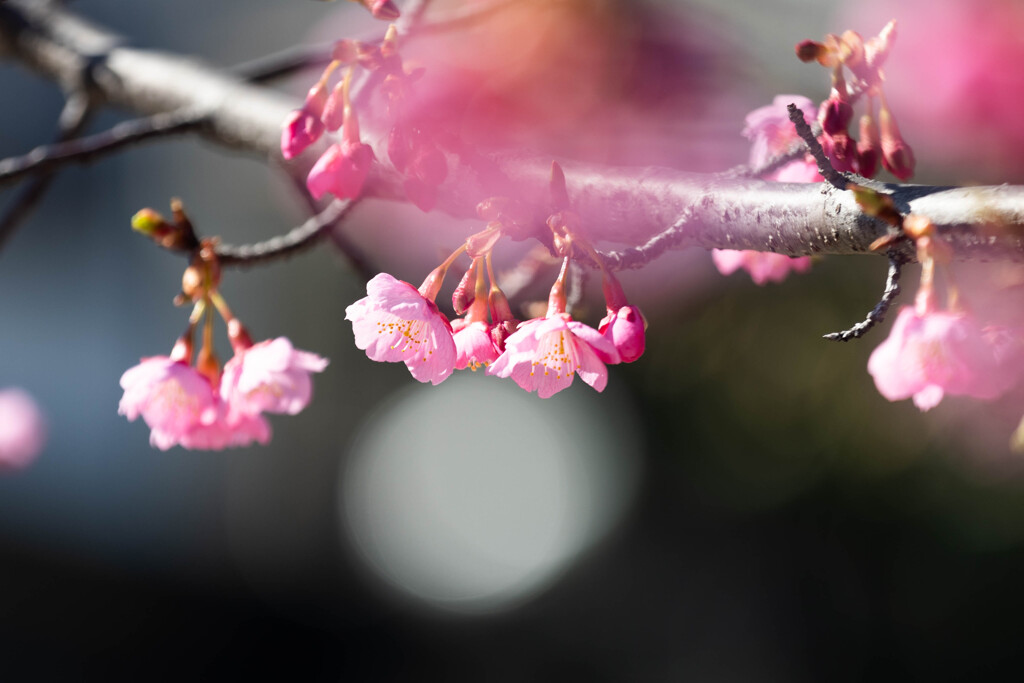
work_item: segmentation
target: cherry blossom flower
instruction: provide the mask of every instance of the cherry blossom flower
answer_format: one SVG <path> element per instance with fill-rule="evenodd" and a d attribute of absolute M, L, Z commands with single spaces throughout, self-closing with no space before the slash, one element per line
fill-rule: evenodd
<path fill-rule="evenodd" d="M 45 421 L 36 403 L 28 393 L 18 388 L 0 389 L 0 469 L 17 469 L 24 468 L 33 461 L 43 448 L 46 438 Z"/>
<path fill-rule="evenodd" d="M 901 309 L 888 338 L 871 354 L 867 367 L 880 393 L 891 402 L 912 397 L 915 405 L 924 412 L 937 405 L 945 395 L 964 395 L 982 399 L 994 399 L 1007 390 L 1018 373 L 1011 372 L 999 360 L 1018 355 L 1005 353 L 1006 343 L 986 335 L 973 317 L 965 312 L 937 311 L 924 307 L 905 306 Z"/>
<path fill-rule="evenodd" d="M 481 320 L 470 322 L 463 317 L 452 321 L 453 336 L 457 355 L 455 365 L 456 370 L 469 368 L 475 371 L 481 366 L 486 366 L 496 360 L 500 354 L 494 343 L 490 330 L 490 326 L 485 322 Z"/>
<path fill-rule="evenodd" d="M 150 444 L 165 451 L 175 445 L 196 449 L 220 449 L 230 446 L 249 445 L 253 440 L 266 444 L 270 436 L 270 429 L 264 418 L 228 410 L 207 378 L 184 361 L 164 356 L 146 358 L 123 374 L 120 383 L 125 392 L 120 402 L 118 412 L 132 421 L 141 416 L 151 430 Z"/>
<path fill-rule="evenodd" d="M 760 252 L 748 250 L 730 250 L 712 249 L 712 259 L 719 272 L 723 275 L 728 275 L 741 268 L 748 271 L 753 281 L 760 286 L 768 282 L 782 282 L 791 271 L 801 273 L 809 270 L 811 263 L 810 257 L 792 257 L 771 252 Z"/>
<path fill-rule="evenodd" d="M 600 392 L 605 388 L 607 381 L 606 362 L 619 363 L 619 354 L 612 342 L 599 332 L 563 313 L 524 322 L 505 342 L 505 351 L 488 369 L 487 374 L 505 378 L 510 377 L 526 391 L 536 391 L 541 398 L 547 398 L 571 385 L 574 375 L 579 375 L 582 380 Z"/>
<path fill-rule="evenodd" d="M 638 307 L 627 305 L 614 310 L 609 310 L 605 318 L 600 322 L 598 330 L 615 348 L 622 363 L 629 363 L 639 359 L 645 348 L 645 321 Z M 606 363 L 615 363 L 609 358 L 601 357 Z"/>
<path fill-rule="evenodd" d="M 219 390 L 223 401 L 230 404 L 232 408 L 248 415 L 256 415 L 262 412 L 297 414 L 308 405 L 312 392 L 310 373 L 323 371 L 328 364 L 327 360 L 312 353 L 295 349 L 287 338 L 281 337 L 258 343 L 245 349 L 237 350 L 235 356 L 225 364 Z"/>
<path fill-rule="evenodd" d="M 457 354 L 451 326 L 434 302 L 428 299 L 413 286 L 386 273 L 380 273 L 367 283 L 367 296 L 346 308 L 346 319 L 351 321 L 357 347 L 365 351 L 370 359 L 381 362 L 404 362 L 415 379 L 437 385 L 454 371 Z"/>

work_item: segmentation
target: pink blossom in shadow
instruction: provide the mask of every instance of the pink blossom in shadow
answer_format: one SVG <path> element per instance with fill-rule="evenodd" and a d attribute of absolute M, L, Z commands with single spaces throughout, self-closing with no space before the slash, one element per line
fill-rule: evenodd
<path fill-rule="evenodd" d="M 888 338 L 872 354 L 868 363 L 868 369 L 880 393 L 891 402 L 912 397 L 916 406 L 924 412 L 939 404 L 945 394 L 970 396 L 981 399 L 994 399 L 1006 391 L 1013 383 L 1015 373 L 1001 363 L 999 358 L 1012 359 L 1002 342 L 993 343 L 971 315 L 962 312 L 932 311 L 921 313 L 914 307 L 906 306 L 901 309 Z"/>
<path fill-rule="evenodd" d="M 457 354 L 451 326 L 434 302 L 426 299 L 414 286 L 381 272 L 367 283 L 367 296 L 347 307 L 345 318 L 352 322 L 356 346 L 365 351 L 370 359 L 381 362 L 404 362 L 415 379 L 437 385 L 454 371 Z"/>
<path fill-rule="evenodd" d="M 0 469 L 21 469 L 30 464 L 40 453 L 46 441 L 46 430 L 45 421 L 36 403 L 28 393 L 18 388 L 0 389 Z"/>
<path fill-rule="evenodd" d="M 729 275 L 741 268 L 747 271 L 756 284 L 763 285 L 768 282 L 782 282 L 791 271 L 801 273 L 806 272 L 812 266 L 810 257 L 792 257 L 771 252 L 760 252 L 748 250 L 730 250 L 712 249 L 712 259 L 716 267 L 722 275 Z"/>
<path fill-rule="evenodd" d="M 504 352 L 488 369 L 488 374 L 504 378 L 510 377 L 525 391 L 536 391 L 541 398 L 547 398 L 571 385 L 575 374 L 597 391 L 603 391 L 607 382 L 607 369 L 602 358 L 608 358 L 610 363 L 619 363 L 619 355 L 612 342 L 592 328 L 573 320 L 566 314 L 526 321 L 521 324 L 516 332 L 506 339 Z"/>
<path fill-rule="evenodd" d="M 610 310 L 604 319 L 600 322 L 598 330 L 607 340 L 611 342 L 618 354 L 621 362 L 630 363 L 640 358 L 645 349 L 645 322 L 642 314 L 636 306 L 626 305 L 614 311 Z M 608 363 L 616 363 L 613 359 L 602 356 L 602 360 Z"/>
<path fill-rule="evenodd" d="M 233 408 L 249 415 L 256 415 L 262 412 L 296 414 L 302 411 L 309 403 L 312 393 L 311 373 L 323 371 L 328 364 L 328 360 L 312 353 L 295 349 L 287 338 L 280 337 L 275 339 L 261 342 L 239 351 L 225 364 L 220 385 L 220 397 Z"/>
<path fill-rule="evenodd" d="M 479 367 L 489 365 L 498 358 L 499 352 L 494 343 L 488 324 L 482 321 L 467 322 L 465 318 L 459 318 L 451 322 L 457 355 L 455 369 L 464 369 L 469 368 L 475 371 Z"/>

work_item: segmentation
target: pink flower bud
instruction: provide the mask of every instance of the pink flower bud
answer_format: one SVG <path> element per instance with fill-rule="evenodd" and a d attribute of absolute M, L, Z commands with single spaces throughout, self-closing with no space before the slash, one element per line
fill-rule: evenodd
<path fill-rule="evenodd" d="M 847 102 L 842 100 L 834 90 L 832 95 L 822 104 L 819 114 L 819 120 L 825 134 L 831 136 L 841 132 L 846 133 L 854 113 L 852 106 Z"/>
<path fill-rule="evenodd" d="M 863 176 L 869 178 L 873 177 L 877 170 L 881 148 L 878 127 L 869 112 L 861 116 L 859 127 L 860 133 L 860 139 L 857 144 L 857 171 Z"/>
<path fill-rule="evenodd" d="M 289 160 L 297 156 L 321 137 L 325 129 L 318 115 L 311 114 L 307 109 L 303 108 L 292 112 L 286 120 L 283 128 L 281 142 L 282 157 Z"/>
<path fill-rule="evenodd" d="M 881 140 L 882 163 L 885 168 L 899 179 L 906 180 L 912 176 L 915 164 L 915 158 L 912 150 L 902 137 L 895 119 L 883 99 L 879 114 L 879 124 Z"/>
<path fill-rule="evenodd" d="M 645 331 L 646 325 L 643 315 L 636 306 L 624 306 L 615 311 L 608 309 L 608 314 L 600 323 L 598 329 L 601 334 L 612 343 L 620 356 L 621 362 L 628 363 L 635 361 L 643 354 L 645 347 Z M 613 362 L 603 358 L 607 362 Z"/>
<path fill-rule="evenodd" d="M 311 170 L 307 178 L 307 186 L 313 197 L 319 199 L 329 192 L 338 198 L 355 198 L 360 194 L 375 156 L 371 148 L 365 144 L 344 139 L 339 143 L 332 145 L 320 158 Z"/>

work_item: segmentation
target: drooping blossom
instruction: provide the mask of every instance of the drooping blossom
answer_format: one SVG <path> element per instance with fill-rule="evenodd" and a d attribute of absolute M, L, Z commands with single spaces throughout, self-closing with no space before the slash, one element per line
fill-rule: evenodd
<path fill-rule="evenodd" d="M 985 333 L 973 316 L 965 312 L 939 311 L 920 306 L 906 306 L 901 309 L 888 338 L 872 354 L 868 363 L 868 369 L 880 393 L 891 401 L 911 398 L 920 410 L 925 411 L 935 407 L 946 394 L 969 396 L 982 399 L 993 399 L 1005 392 L 1020 373 L 999 362 L 1008 358 L 1004 342 Z"/>
<path fill-rule="evenodd" d="M 457 355 L 451 326 L 434 302 L 426 298 L 414 286 L 381 272 L 367 283 L 367 296 L 347 307 L 345 318 L 352 322 L 356 346 L 365 351 L 370 359 L 382 362 L 404 362 L 415 379 L 437 385 L 454 371 Z"/>
<path fill-rule="evenodd" d="M 462 369 L 470 368 L 475 371 L 481 366 L 487 366 L 499 357 L 499 351 L 495 346 L 489 325 L 485 322 L 480 320 L 469 322 L 464 318 L 459 318 L 452 321 L 453 338 L 456 346 L 456 355 L 455 369 Z"/>
<path fill-rule="evenodd" d="M 221 398 L 233 408 L 249 415 L 256 415 L 262 412 L 296 414 L 302 411 L 309 403 L 312 393 L 311 373 L 324 371 L 328 363 L 326 359 L 309 352 L 295 349 L 287 338 L 280 337 L 275 339 L 263 341 L 244 349 L 236 350 L 236 354 L 224 366 L 219 389 Z"/>
<path fill-rule="evenodd" d="M 731 250 L 713 249 L 711 254 L 714 264 L 722 275 L 729 275 L 741 268 L 747 271 L 756 284 L 763 285 L 768 282 L 782 282 L 791 271 L 801 273 L 806 272 L 811 266 L 811 257 L 792 257 L 771 252 L 760 252 L 748 250 Z"/>
<path fill-rule="evenodd" d="M 31 463 L 41 451 L 46 441 L 46 432 L 45 421 L 37 404 L 27 392 L 17 388 L 0 389 L 0 469 L 20 469 Z"/>
<path fill-rule="evenodd" d="M 247 445 L 253 441 L 265 443 L 270 439 L 270 429 L 264 418 L 230 410 L 222 401 L 209 379 L 184 361 L 164 356 L 144 358 L 140 364 L 129 369 L 122 376 L 120 383 L 125 392 L 120 402 L 118 412 L 132 421 L 141 416 L 151 430 L 150 443 L 164 451 L 176 445 L 194 449 L 219 449 L 229 446 Z"/>
<path fill-rule="evenodd" d="M 326 150 L 310 171 L 307 178 L 307 188 L 314 198 L 319 199 L 329 192 L 339 199 L 357 197 L 361 192 L 375 156 L 370 146 L 358 141 L 343 139 Z"/>
<path fill-rule="evenodd" d="M 575 374 L 597 391 L 603 391 L 607 383 L 607 368 L 602 358 L 607 358 L 609 363 L 619 363 L 619 354 L 612 342 L 596 330 L 582 323 L 575 321 L 567 314 L 562 313 L 521 323 L 517 331 L 505 340 L 505 351 L 488 369 L 487 374 L 505 378 L 511 377 L 525 391 L 536 391 L 541 398 L 547 398 L 571 385 Z"/>
<path fill-rule="evenodd" d="M 614 347 L 618 353 L 621 362 L 630 363 L 640 358 L 645 348 L 645 321 L 638 307 L 627 305 L 614 310 L 609 310 L 605 318 L 600 322 L 598 330 Z M 614 362 L 609 359 L 605 362 Z"/>

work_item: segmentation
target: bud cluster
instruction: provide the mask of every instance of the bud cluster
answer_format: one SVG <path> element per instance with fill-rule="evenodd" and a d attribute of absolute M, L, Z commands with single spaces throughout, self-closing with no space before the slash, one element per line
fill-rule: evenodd
<path fill-rule="evenodd" d="M 839 171 L 852 171 L 869 178 L 874 177 L 880 161 L 884 168 L 901 180 L 908 180 L 914 172 L 915 160 L 912 149 L 903 138 L 883 91 L 884 74 L 882 68 L 896 38 L 896 22 L 891 20 L 877 36 L 866 41 L 854 31 L 847 31 L 840 36 L 829 34 L 823 43 L 807 40 L 796 45 L 796 55 L 804 62 L 814 61 L 831 70 L 831 92 L 819 108 L 817 119 L 822 129 L 821 143 L 833 166 Z M 855 114 L 854 106 L 861 97 L 867 100 L 857 126 L 858 141 L 850 130 Z"/>

